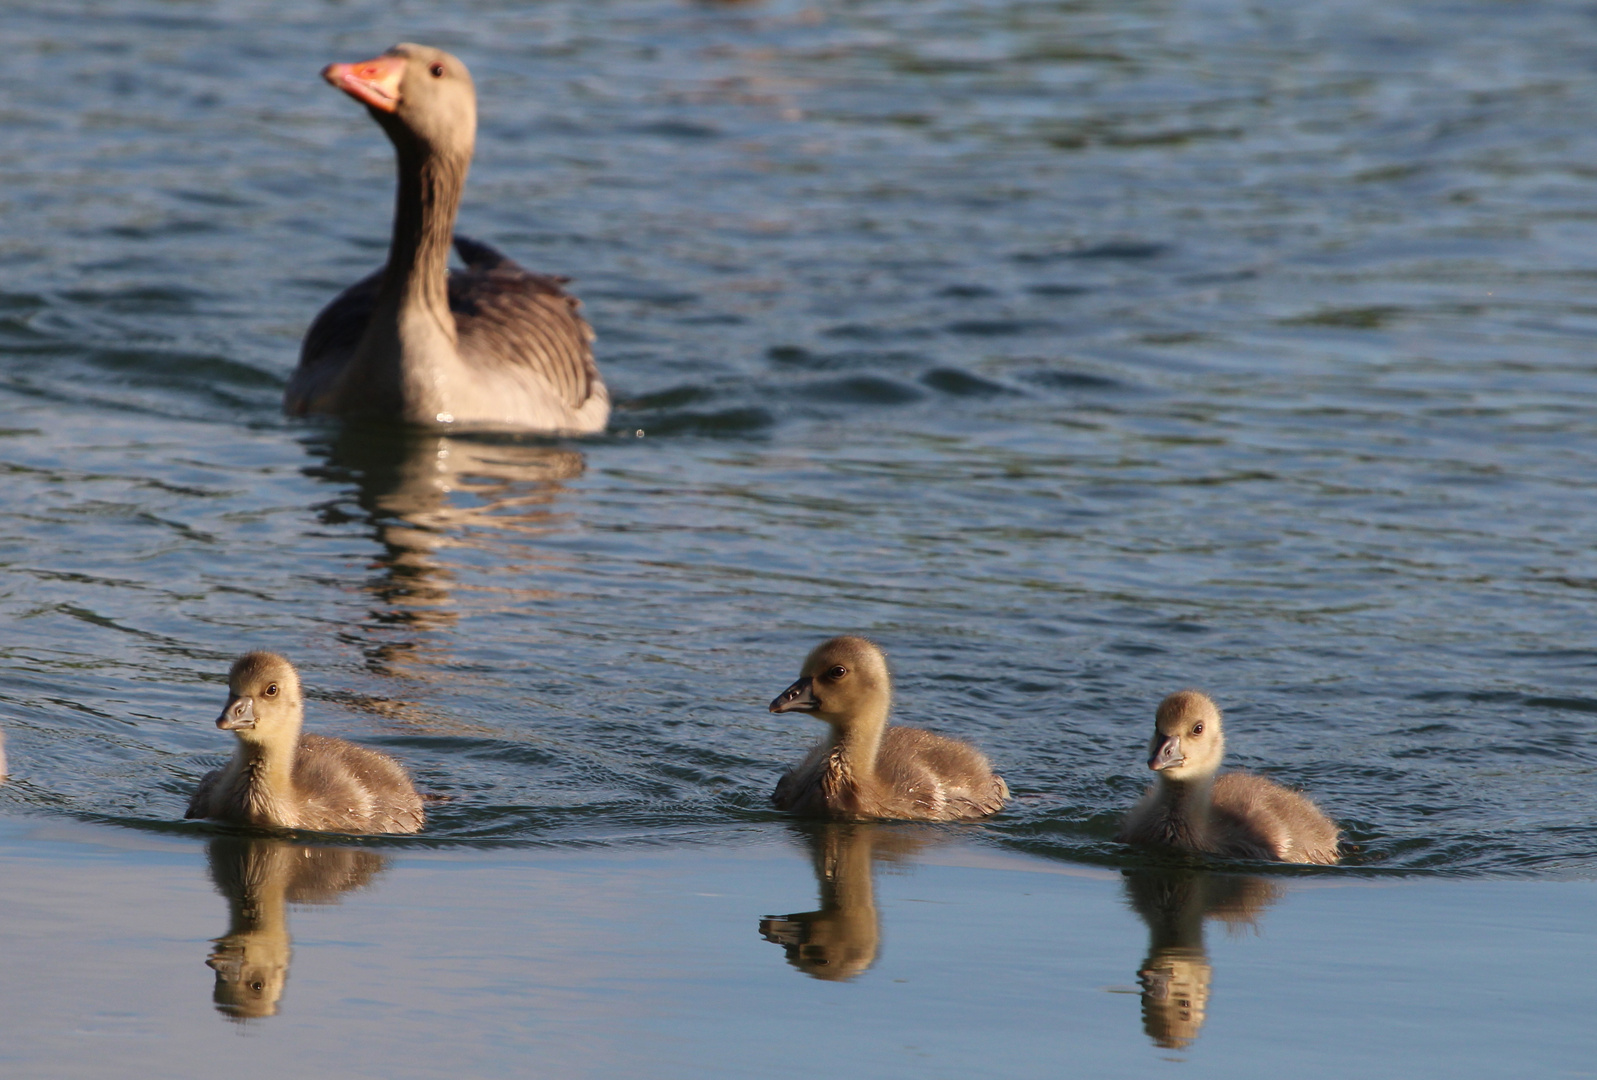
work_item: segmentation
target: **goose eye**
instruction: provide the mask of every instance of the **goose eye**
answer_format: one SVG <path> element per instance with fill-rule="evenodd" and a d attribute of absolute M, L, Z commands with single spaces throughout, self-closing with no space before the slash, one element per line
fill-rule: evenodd
<path fill-rule="evenodd" d="M 440 78 L 444 75 L 445 71 L 444 65 L 440 63 L 434 63 L 429 69 L 431 75 L 436 78 Z"/>
<path fill-rule="evenodd" d="M 278 693 L 278 684 L 272 683 L 267 686 L 264 692 L 265 696 L 270 697 L 275 697 Z"/>
<path fill-rule="evenodd" d="M 844 677 L 847 673 L 846 669 L 841 665 L 836 665 L 828 670 L 827 677 L 834 680 Z"/>
<path fill-rule="evenodd" d="M 1192 734 L 1197 735 L 1202 734 L 1205 726 L 1200 722 L 1193 727 Z"/>

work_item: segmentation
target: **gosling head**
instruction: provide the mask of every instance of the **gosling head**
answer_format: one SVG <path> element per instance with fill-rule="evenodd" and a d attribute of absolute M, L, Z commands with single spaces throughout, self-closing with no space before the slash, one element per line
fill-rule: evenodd
<path fill-rule="evenodd" d="M 229 676 L 229 698 L 216 723 L 218 728 L 232 731 L 245 743 L 264 743 L 296 736 L 301 723 L 302 703 L 300 684 L 296 670 L 286 658 L 270 652 L 251 652 L 234 661 Z"/>
<path fill-rule="evenodd" d="M 891 697 L 891 682 L 884 654 L 874 643 L 861 637 L 843 636 L 828 640 L 812 650 L 804 662 L 799 678 L 770 703 L 770 712 L 807 712 L 837 727 L 869 719 L 885 720 Z"/>
<path fill-rule="evenodd" d="M 1149 744 L 1148 767 L 1162 775 L 1178 781 L 1211 775 L 1218 770 L 1224 753 L 1224 742 L 1220 710 L 1206 694 L 1195 690 L 1184 690 L 1168 696 L 1158 707 L 1154 734 Z"/>
<path fill-rule="evenodd" d="M 398 147 L 416 142 L 429 151 L 471 155 L 476 127 L 476 104 L 474 86 L 468 70 L 457 57 L 436 48 L 403 42 L 374 59 L 355 63 L 333 63 L 323 69 L 322 75 L 329 83 L 366 105 L 373 116 Z"/>

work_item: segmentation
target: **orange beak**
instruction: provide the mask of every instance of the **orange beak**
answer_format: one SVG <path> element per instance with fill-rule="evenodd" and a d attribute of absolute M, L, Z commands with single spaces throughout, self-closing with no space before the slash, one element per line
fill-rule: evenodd
<path fill-rule="evenodd" d="M 383 112 L 394 113 L 401 102 L 400 83 L 407 62 L 403 56 L 383 55 L 364 62 L 331 64 L 322 70 L 322 76 L 332 85 L 372 108 Z"/>

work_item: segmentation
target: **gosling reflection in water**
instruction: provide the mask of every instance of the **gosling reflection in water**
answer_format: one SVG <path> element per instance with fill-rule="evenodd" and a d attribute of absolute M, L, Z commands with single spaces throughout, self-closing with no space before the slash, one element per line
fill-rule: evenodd
<path fill-rule="evenodd" d="M 821 910 L 762 918 L 758 930 L 766 940 L 783 946 L 789 963 L 809 976 L 830 981 L 848 981 L 871 967 L 878 956 L 881 932 L 874 896 L 873 868 L 875 860 L 896 861 L 913 855 L 938 839 L 938 834 L 925 827 L 868 823 L 824 823 L 807 822 L 793 824 L 809 845 L 820 894 Z"/>
<path fill-rule="evenodd" d="M 1138 870 L 1125 872 L 1126 899 L 1149 927 L 1149 953 L 1139 972 L 1144 1032 L 1160 1047 L 1182 1050 L 1196 1040 L 1205 1020 L 1212 973 L 1204 942 L 1205 919 L 1219 919 L 1233 930 L 1256 925 L 1257 916 L 1280 897 L 1278 886 L 1264 878 L 1183 870 Z"/>
<path fill-rule="evenodd" d="M 276 1015 L 288 974 L 292 943 L 287 924 L 287 904 L 338 904 L 344 893 L 366 886 L 386 866 L 382 856 L 369 850 L 310 846 L 275 839 L 221 836 L 211 839 L 208 849 L 210 873 L 216 888 L 229 899 L 229 932 L 214 942 L 215 947 L 205 963 L 215 971 L 214 1004 L 229 1019 L 240 1021 Z"/>
<path fill-rule="evenodd" d="M 371 620 L 379 628 L 432 629 L 451 625 L 457 618 L 453 599 L 454 573 L 440 554 L 452 547 L 501 552 L 502 581 L 526 579 L 527 549 L 515 541 L 548 533 L 560 524 L 552 506 L 565 490 L 563 482 L 583 474 L 586 462 L 579 452 L 554 446 L 491 436 L 446 436 L 387 426 L 353 424 L 345 426 L 329 442 L 312 444 L 311 451 L 325 457 L 325 465 L 309 471 L 338 482 L 354 481 L 356 502 L 385 550 L 374 566 L 382 572 L 366 586 L 382 606 Z M 379 661 L 404 665 L 405 655 L 419 648 L 414 640 L 384 642 L 375 650 Z M 504 603 L 547 595 L 539 591 L 504 588 Z M 347 508 L 332 503 L 322 508 L 324 521 L 347 520 Z"/>

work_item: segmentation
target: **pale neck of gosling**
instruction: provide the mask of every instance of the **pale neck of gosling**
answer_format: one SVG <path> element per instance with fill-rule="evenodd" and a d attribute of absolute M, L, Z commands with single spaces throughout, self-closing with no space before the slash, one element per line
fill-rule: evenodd
<path fill-rule="evenodd" d="M 1160 803 L 1173 815 L 1192 822 L 1205 822 L 1209 819 L 1214 782 L 1218 768 L 1176 779 L 1163 772 L 1158 774 L 1158 788 Z"/>
<path fill-rule="evenodd" d="M 286 723 L 263 738 L 247 740 L 240 736 L 237 755 L 240 765 L 247 769 L 253 782 L 264 786 L 274 793 L 291 793 L 294 789 L 293 777 L 301 726 L 301 717 L 297 711 L 292 723 Z"/>
<path fill-rule="evenodd" d="M 871 779 L 875 777 L 876 760 L 886 728 L 891 702 L 891 693 L 885 692 L 846 719 L 828 720 L 831 731 L 831 746 L 842 767 L 857 779 Z"/>

